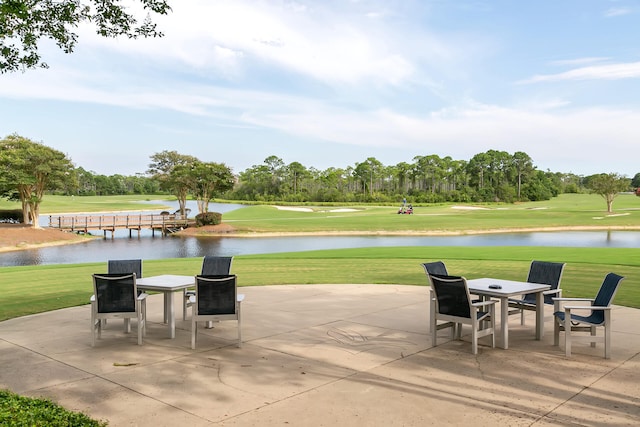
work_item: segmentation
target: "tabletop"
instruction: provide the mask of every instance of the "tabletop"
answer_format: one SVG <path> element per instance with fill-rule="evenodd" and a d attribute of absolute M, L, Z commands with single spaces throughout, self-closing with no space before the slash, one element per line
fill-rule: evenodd
<path fill-rule="evenodd" d="M 146 277 L 135 280 L 137 287 L 145 290 L 164 291 L 175 291 L 195 286 L 195 277 L 186 275 L 160 275 L 156 276 Z"/>
<path fill-rule="evenodd" d="M 529 293 L 545 291 L 550 289 L 550 285 L 516 281 L 492 278 L 480 278 L 466 281 L 470 292 L 475 293 L 482 293 L 483 295 L 499 297 L 509 297 Z M 499 285 L 500 289 L 493 289 L 488 286 Z"/>

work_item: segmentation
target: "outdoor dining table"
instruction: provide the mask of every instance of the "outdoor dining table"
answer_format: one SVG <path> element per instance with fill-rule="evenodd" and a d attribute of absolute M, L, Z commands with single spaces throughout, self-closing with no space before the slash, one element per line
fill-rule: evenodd
<path fill-rule="evenodd" d="M 180 275 L 160 275 L 158 276 L 145 277 L 136 280 L 137 288 L 141 290 L 163 292 L 164 296 L 164 323 L 168 323 L 169 335 L 171 339 L 175 338 L 175 314 L 173 292 L 181 291 L 187 288 L 195 286 L 195 280 L 194 276 Z"/>
<path fill-rule="evenodd" d="M 500 302 L 500 341 L 503 349 L 508 349 L 508 322 L 509 298 L 533 292 L 536 296 L 536 340 L 540 340 L 544 334 L 544 301 L 543 292 L 550 289 L 550 285 L 516 281 L 493 278 L 480 278 L 476 279 L 467 280 L 467 285 L 470 293 L 485 298 L 497 298 Z M 430 307 L 432 317 L 431 324 L 435 324 L 435 298 L 431 288 Z M 489 288 L 496 285 L 500 288 Z M 436 333 L 435 330 L 430 333 Z"/>
<path fill-rule="evenodd" d="M 550 289 L 549 285 L 492 278 L 469 279 L 467 283 L 470 293 L 476 295 L 483 297 L 496 298 L 500 299 L 500 332 L 502 348 L 508 349 L 508 326 L 509 306 L 508 299 L 519 295 L 533 293 L 536 297 L 536 323 L 535 334 L 536 340 L 540 340 L 544 334 L 544 303 L 543 292 Z M 489 286 L 500 286 L 498 289 Z"/>

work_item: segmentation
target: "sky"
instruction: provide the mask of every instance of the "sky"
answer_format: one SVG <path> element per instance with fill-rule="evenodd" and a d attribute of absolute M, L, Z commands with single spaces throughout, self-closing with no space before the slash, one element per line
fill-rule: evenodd
<path fill-rule="evenodd" d="M 632 178 L 640 168 L 640 0 L 169 0 L 173 10 L 168 16 L 153 17 L 165 37 L 133 40 L 100 38 L 88 25 L 78 28 L 79 42 L 73 54 L 65 54 L 45 40 L 39 49 L 50 68 L 0 75 L 0 138 L 16 133 L 66 153 L 77 166 L 101 175 L 146 173 L 152 155 L 170 149 L 209 162 L 225 163 L 235 174 L 262 163 L 270 156 L 320 170 L 353 166 L 373 156 L 385 166 L 414 162 L 414 157 L 433 155 L 467 161 L 477 154 L 492 150 L 528 153 L 538 170 L 585 175 L 614 172 Z"/>

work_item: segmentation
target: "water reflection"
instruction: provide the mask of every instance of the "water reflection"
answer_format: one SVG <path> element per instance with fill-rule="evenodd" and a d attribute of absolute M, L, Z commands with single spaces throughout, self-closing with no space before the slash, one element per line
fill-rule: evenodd
<path fill-rule="evenodd" d="M 501 233 L 497 234 L 454 236 L 351 236 L 276 237 L 239 238 L 229 237 L 185 237 L 152 235 L 150 230 L 143 230 L 140 237 L 129 238 L 126 229 L 114 232 L 114 239 L 101 239 L 73 245 L 0 253 L 0 266 L 9 266 L 95 262 L 103 262 L 109 259 L 135 258 L 154 259 L 196 257 L 207 255 L 230 256 L 251 254 L 368 247 L 415 246 L 546 246 L 569 247 L 609 247 L 640 248 L 640 232 L 625 231 L 570 232 Z M 222 204 L 212 203 L 209 210 L 224 213 L 244 206 L 239 204 Z M 178 209 L 178 203 L 154 200 L 146 202 L 171 206 L 170 211 Z M 196 201 L 188 201 L 186 206 L 197 212 Z M 48 225 L 48 217 L 40 217 L 41 225 Z"/>
<path fill-rule="evenodd" d="M 609 247 L 636 248 L 640 247 L 640 232 L 619 231 L 599 232 L 548 232 L 453 236 L 350 236 L 276 237 L 239 238 L 227 237 L 178 237 L 174 236 L 156 237 L 101 239 L 78 244 L 4 253 L 0 253 L 0 266 L 5 266 L 94 262 L 103 262 L 108 259 L 131 258 L 153 259 L 195 257 L 207 255 L 232 256 L 240 255 L 313 250 L 370 247 L 413 246 L 548 246 L 571 247 Z"/>

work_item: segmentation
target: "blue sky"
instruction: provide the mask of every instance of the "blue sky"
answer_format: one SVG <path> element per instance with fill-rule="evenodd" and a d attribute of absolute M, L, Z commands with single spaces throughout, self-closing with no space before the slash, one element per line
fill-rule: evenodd
<path fill-rule="evenodd" d="M 43 43 L 41 50 L 51 69 L 0 75 L 0 137 L 17 133 L 67 153 L 76 165 L 103 175 L 145 173 L 151 154 L 172 149 L 208 161 L 225 163 L 238 173 L 272 156 L 318 169 L 352 166 L 373 156 L 387 166 L 412 161 L 414 157 L 435 154 L 463 161 L 489 149 L 529 153 L 538 169 L 587 175 L 613 171 L 631 177 L 640 171 L 640 0 L 299 0 L 173 0 L 173 13 L 155 19 L 166 37 L 146 40 L 102 39 L 83 26 L 75 53 L 66 56 L 50 43 Z"/>

